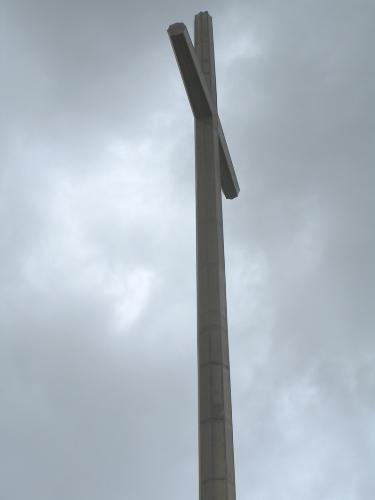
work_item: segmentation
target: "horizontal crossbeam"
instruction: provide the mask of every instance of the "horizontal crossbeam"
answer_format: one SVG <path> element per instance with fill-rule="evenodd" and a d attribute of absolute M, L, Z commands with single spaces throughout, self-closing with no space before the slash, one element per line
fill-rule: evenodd
<path fill-rule="evenodd" d="M 185 24 L 181 23 L 175 23 L 168 28 L 168 32 L 184 84 L 195 119 L 204 119 L 212 117 L 217 114 L 216 107 L 212 100 L 211 95 L 194 48 Z M 238 196 L 239 192 L 239 186 L 221 124 L 218 117 L 218 133 L 220 162 L 221 184 L 222 189 L 226 198 L 232 199 Z"/>

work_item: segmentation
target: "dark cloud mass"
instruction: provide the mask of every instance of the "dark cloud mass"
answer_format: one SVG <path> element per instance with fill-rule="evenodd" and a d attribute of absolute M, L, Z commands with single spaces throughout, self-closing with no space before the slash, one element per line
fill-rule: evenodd
<path fill-rule="evenodd" d="M 374 2 L 365 0 L 299 1 L 171 2 L 3 0 L 1 12 L 0 226 L 0 500 L 197 499 L 197 417 L 193 120 L 166 32 L 169 23 L 183 20 L 192 31 L 194 13 L 208 9 L 214 21 L 219 108 L 241 187 L 239 199 L 224 202 L 237 492 L 240 500 L 373 500 L 375 452 L 374 232 L 373 228 L 374 198 Z"/>

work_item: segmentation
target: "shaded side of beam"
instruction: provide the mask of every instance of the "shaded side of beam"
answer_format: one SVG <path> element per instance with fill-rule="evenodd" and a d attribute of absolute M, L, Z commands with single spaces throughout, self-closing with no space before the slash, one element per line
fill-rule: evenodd
<path fill-rule="evenodd" d="M 218 122 L 219 152 L 220 160 L 220 164 L 221 186 L 224 194 L 227 199 L 232 199 L 238 196 L 240 190 L 238 182 L 234 168 L 229 151 L 224 134 L 220 121 L 219 119 Z"/>
<path fill-rule="evenodd" d="M 204 77 L 191 40 L 186 27 L 183 23 L 175 23 L 168 28 L 168 32 L 184 84 L 195 119 L 201 119 L 208 118 L 214 114 L 211 97 Z"/>

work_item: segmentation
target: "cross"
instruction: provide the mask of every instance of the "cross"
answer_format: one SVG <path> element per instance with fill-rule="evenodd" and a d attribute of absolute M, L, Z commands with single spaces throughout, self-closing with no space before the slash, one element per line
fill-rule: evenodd
<path fill-rule="evenodd" d="M 235 500 L 235 482 L 230 378 L 224 251 L 221 189 L 227 198 L 235 198 L 239 192 L 239 187 L 217 110 L 217 103 L 212 18 L 206 11 L 195 16 L 195 40 L 194 47 L 184 23 L 174 23 L 167 29 L 195 119 L 196 226 L 197 282 L 198 380 L 199 462 L 199 500 Z"/>

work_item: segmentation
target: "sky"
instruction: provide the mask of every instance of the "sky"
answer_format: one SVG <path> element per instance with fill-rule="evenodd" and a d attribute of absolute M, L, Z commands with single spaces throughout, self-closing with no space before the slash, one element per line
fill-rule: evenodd
<path fill-rule="evenodd" d="M 213 16 L 219 112 L 241 189 L 238 199 L 223 201 L 237 498 L 241 500 L 373 500 L 375 493 L 375 426 L 374 175 L 375 3 L 370 0 L 243 0 L 225 1 L 34 0 L 1 0 L 0 247 L 0 500 L 190 500 L 198 495 L 194 164 L 193 118 L 166 31 L 173 22 L 185 22 L 192 36 L 194 14 L 206 9 Z"/>

